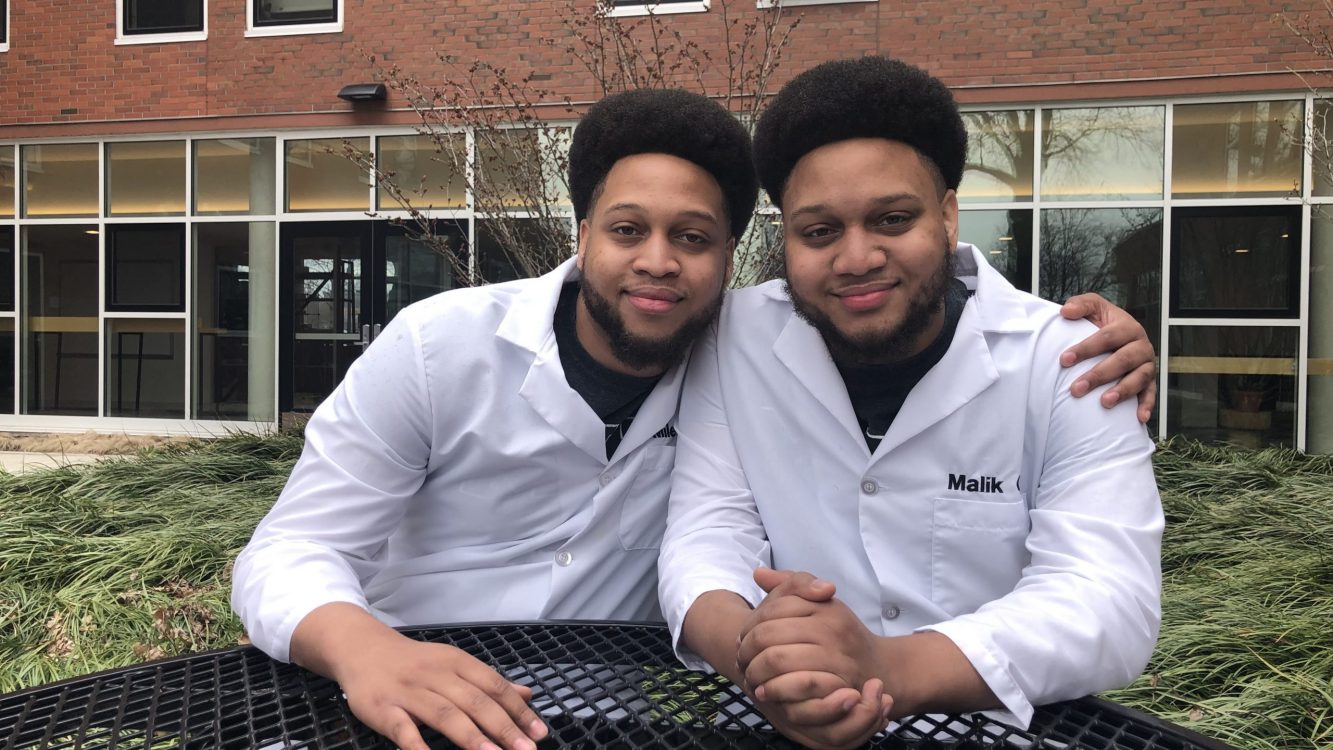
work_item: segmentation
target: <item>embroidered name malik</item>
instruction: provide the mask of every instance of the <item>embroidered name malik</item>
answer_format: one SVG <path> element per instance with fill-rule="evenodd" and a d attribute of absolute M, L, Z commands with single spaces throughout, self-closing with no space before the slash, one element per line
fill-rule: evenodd
<path fill-rule="evenodd" d="M 954 474 L 950 473 L 948 483 L 948 489 L 969 492 L 992 493 L 1003 493 L 1002 481 L 992 476 L 982 476 L 978 478 L 970 478 L 964 474 Z"/>

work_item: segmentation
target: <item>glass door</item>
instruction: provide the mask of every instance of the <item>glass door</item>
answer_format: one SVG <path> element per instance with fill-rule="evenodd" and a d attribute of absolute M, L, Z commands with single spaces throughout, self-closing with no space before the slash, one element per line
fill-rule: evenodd
<path fill-rule="evenodd" d="M 285 412 L 312 412 L 343 378 L 351 364 L 403 307 L 455 286 L 448 259 L 436 247 L 413 238 L 407 230 L 379 221 L 285 223 L 282 229 L 282 298 L 281 409 Z M 466 222 L 449 223 L 436 228 L 440 240 L 450 248 L 462 248 L 466 243 Z"/>

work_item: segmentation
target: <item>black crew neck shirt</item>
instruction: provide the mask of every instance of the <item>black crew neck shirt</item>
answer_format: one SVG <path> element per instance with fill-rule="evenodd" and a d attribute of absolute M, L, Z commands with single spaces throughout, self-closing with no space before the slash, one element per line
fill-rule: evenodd
<path fill-rule="evenodd" d="M 926 373 L 940 361 L 950 346 L 970 292 L 960 280 L 953 279 L 945 294 L 945 320 L 941 332 L 924 350 L 902 361 L 886 365 L 861 366 L 837 364 L 856 416 L 869 450 L 873 453 L 896 417 L 910 392 Z"/>
<path fill-rule="evenodd" d="M 588 404 L 602 421 L 605 427 L 606 458 L 610 459 L 632 423 L 639 409 L 662 376 L 640 377 L 619 373 L 600 364 L 590 355 L 578 340 L 576 329 L 576 311 L 578 288 L 577 283 L 568 283 L 563 286 L 555 313 L 553 326 L 562 367 L 568 383 Z"/>

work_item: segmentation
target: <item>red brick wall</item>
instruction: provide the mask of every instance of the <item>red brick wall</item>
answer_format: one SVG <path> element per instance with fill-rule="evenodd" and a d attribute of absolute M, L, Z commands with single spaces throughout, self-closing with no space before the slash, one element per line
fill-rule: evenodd
<path fill-rule="evenodd" d="M 208 40 L 200 42 L 116 46 L 113 0 L 7 0 L 11 5 L 10 50 L 0 54 L 0 138 L 50 134 L 350 124 L 411 120 L 400 100 L 358 111 L 334 96 L 343 84 L 375 79 L 368 53 L 429 80 L 438 73 L 437 49 L 467 60 L 476 57 L 550 77 L 541 84 L 581 101 L 597 96 L 589 75 L 560 47 L 571 39 L 561 19 L 571 15 L 569 0 L 346 0 L 343 33 L 245 39 L 245 0 L 208 0 Z M 804 16 L 787 52 L 783 77 L 825 59 L 876 52 L 903 57 L 943 77 L 965 102 L 1004 102 L 1302 88 L 1302 83 L 1288 72 L 1325 66 L 1274 14 L 1322 13 L 1331 29 L 1322 1 L 1278 2 L 1271 0 L 1010 0 L 972 3 L 955 0 L 880 0 L 876 2 L 798 7 L 786 12 Z M 667 22 L 704 48 L 720 51 L 723 26 L 717 0 L 709 13 L 672 15 Z M 757 18 L 753 0 L 728 0 L 731 17 L 741 23 Z M 143 123 L 148 118 L 193 118 L 186 121 Z"/>

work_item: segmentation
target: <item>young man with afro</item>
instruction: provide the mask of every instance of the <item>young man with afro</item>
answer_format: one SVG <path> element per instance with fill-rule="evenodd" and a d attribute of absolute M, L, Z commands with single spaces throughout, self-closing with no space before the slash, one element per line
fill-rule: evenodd
<path fill-rule="evenodd" d="M 1150 460 L 1153 446 L 1129 403 L 1103 411 L 1088 399 L 1071 398 L 1070 385 L 1089 364 L 1062 370 L 1054 360 L 1092 326 L 1062 319 L 1057 306 L 1013 288 L 972 245 L 958 243 L 957 196 L 968 141 L 959 110 L 943 83 L 905 62 L 874 57 L 826 63 L 796 77 L 781 90 L 758 123 L 754 146 L 761 183 L 783 215 L 786 279 L 729 294 L 715 333 L 696 344 L 683 395 L 669 520 L 659 563 L 661 604 L 686 664 L 716 669 L 744 687 L 778 729 L 813 748 L 858 746 L 892 719 L 923 712 L 1001 709 L 1007 720 L 1026 724 L 1037 704 L 1072 698 L 1127 683 L 1141 672 L 1153 649 L 1160 619 L 1160 540 L 1163 518 Z"/>
<path fill-rule="evenodd" d="M 571 198 L 579 225 L 577 256 L 544 277 L 444 293 L 401 311 L 355 364 L 306 427 L 306 448 L 283 493 L 235 564 L 232 602 L 254 643 L 278 660 L 291 660 L 339 681 L 356 716 L 406 750 L 425 750 L 417 722 L 428 724 L 468 750 L 529 748 L 547 731 L 526 703 L 531 694 L 460 650 L 408 640 L 390 626 L 543 619 L 660 620 L 655 576 L 676 442 L 675 418 L 688 350 L 716 317 L 731 270 L 732 249 L 748 223 L 758 192 L 747 133 L 718 103 L 680 91 L 636 91 L 609 97 L 591 108 L 576 127 L 570 155 Z M 1085 345 L 1093 352 L 1118 347 L 1123 361 L 1099 376 L 1112 379 L 1152 360 L 1143 330 L 1111 307 L 1105 337 Z M 1120 386 L 1129 397 L 1143 388 L 1131 377 Z"/>

